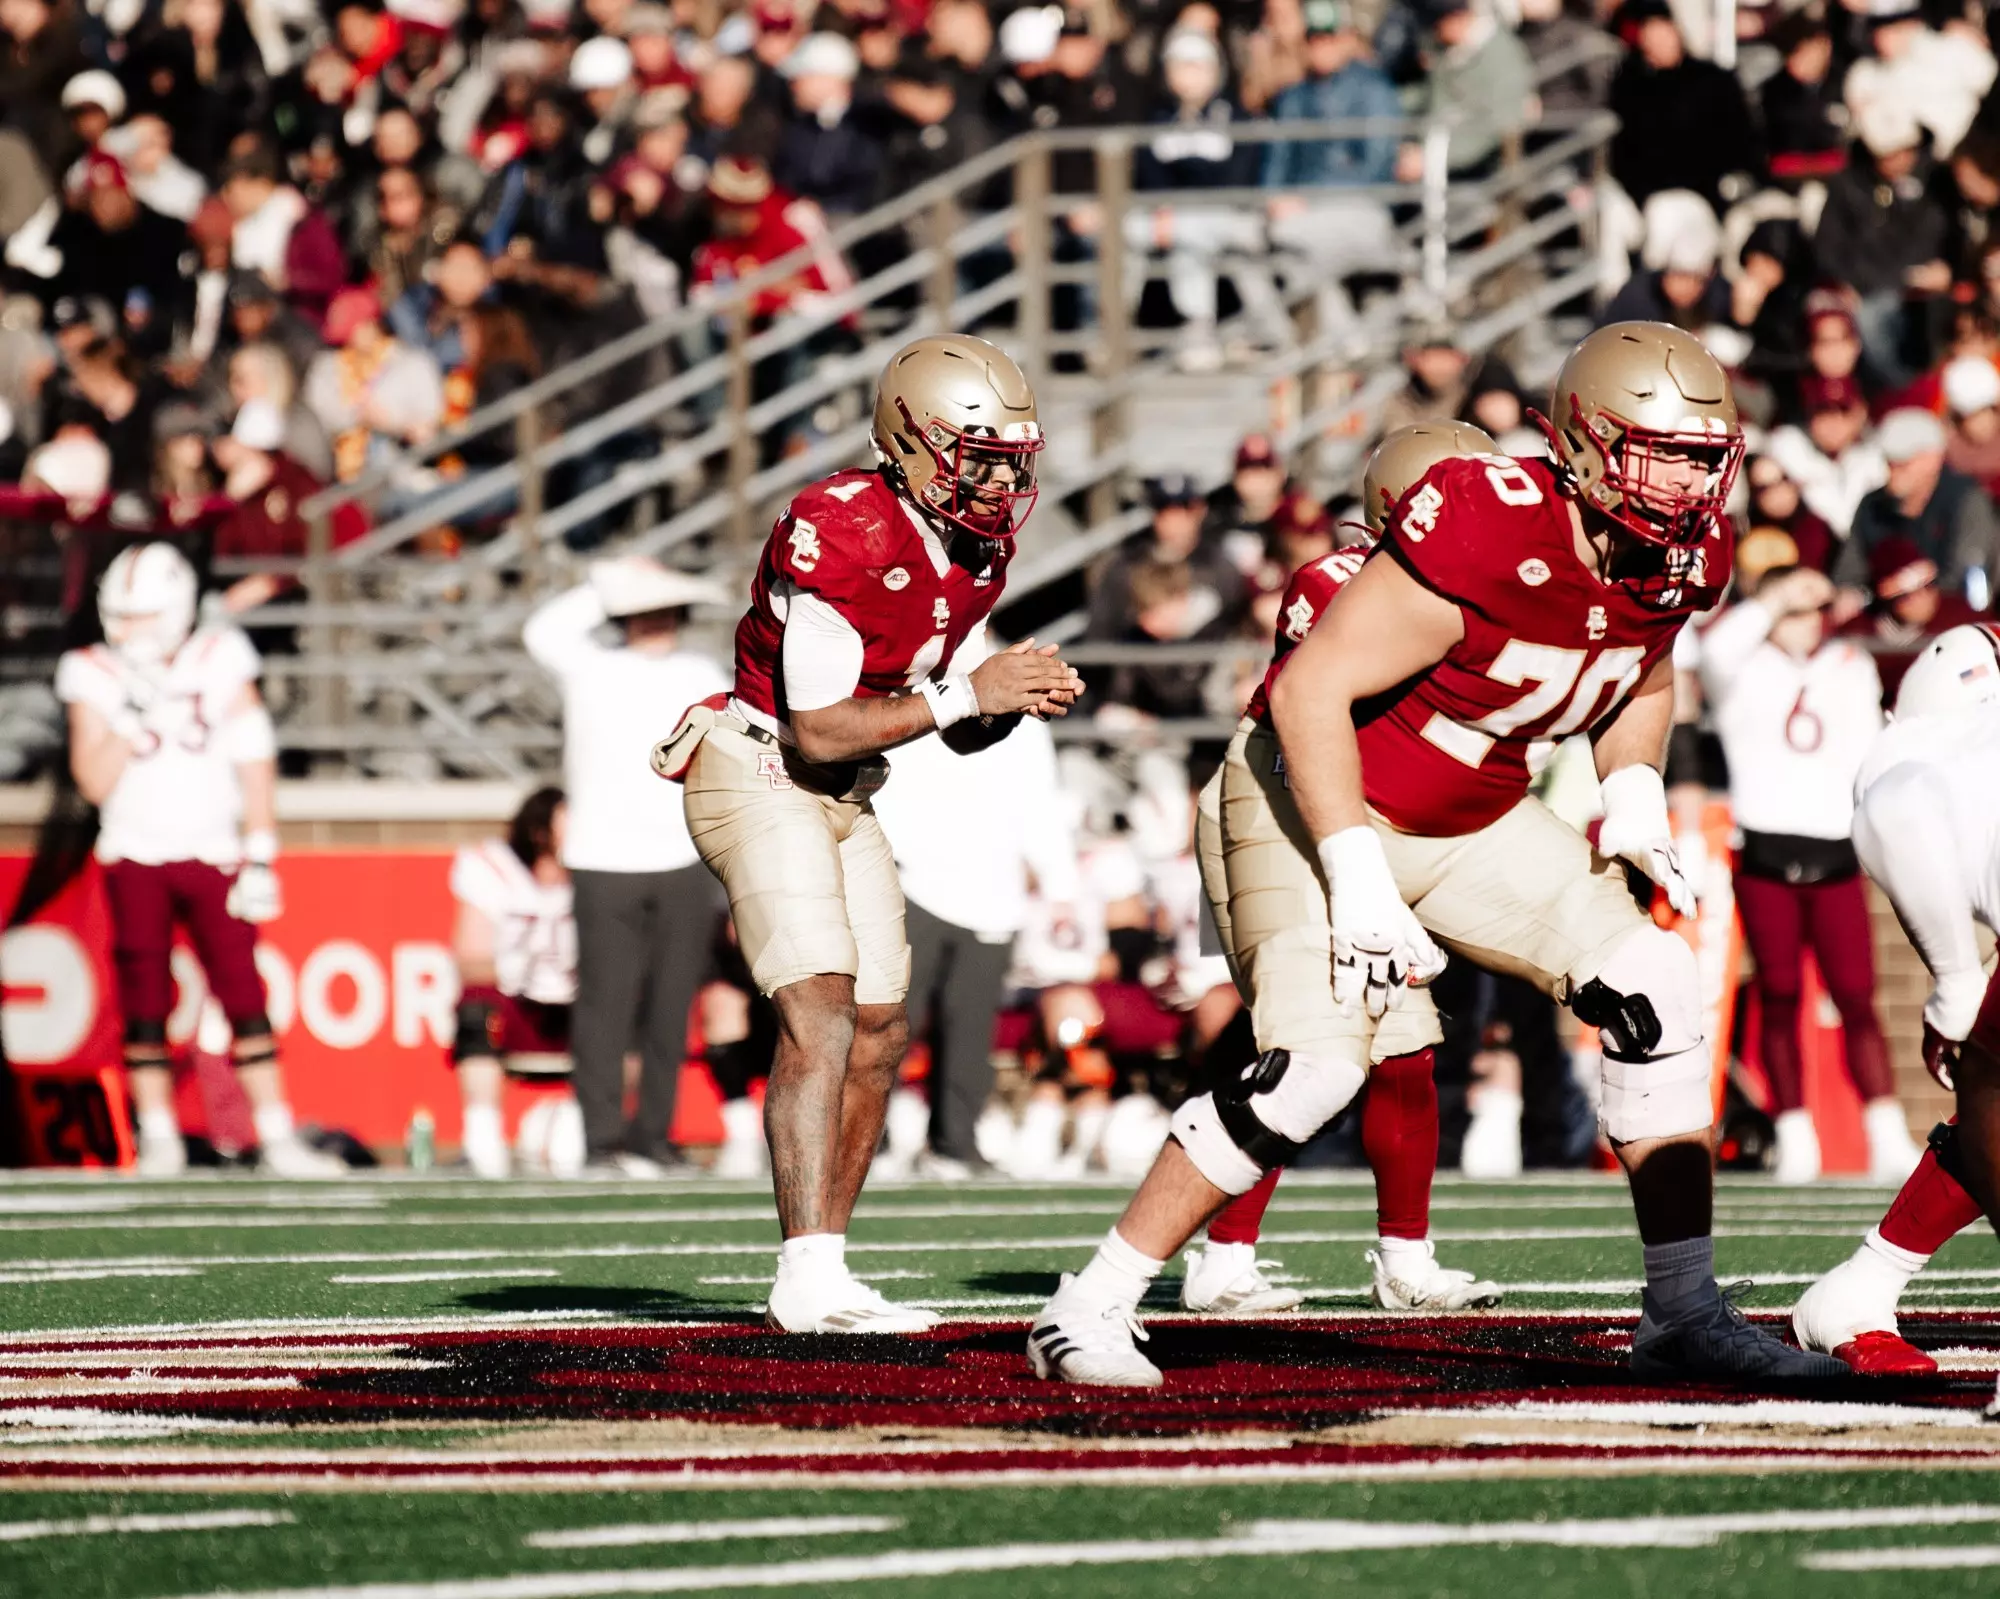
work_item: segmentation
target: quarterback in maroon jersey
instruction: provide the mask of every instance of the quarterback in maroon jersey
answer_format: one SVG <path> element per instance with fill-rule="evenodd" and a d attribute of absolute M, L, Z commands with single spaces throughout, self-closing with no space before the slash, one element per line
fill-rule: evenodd
<path fill-rule="evenodd" d="M 844 1263 L 844 1229 L 880 1136 L 889 1092 L 908 1040 L 905 1001 L 909 964 L 900 887 L 889 846 L 868 799 L 888 774 L 882 752 L 935 731 L 961 751 L 1003 735 L 1020 714 L 1063 715 L 1082 684 L 1052 649 L 987 650 L 984 625 L 1002 591 L 1015 535 L 1032 505 L 1042 436 L 1032 386 L 1005 352 L 980 339 L 954 335 L 919 339 L 892 356 L 878 388 L 873 428 L 876 468 L 838 473 L 802 491 L 772 529 L 753 582 L 750 606 L 737 629 L 734 695 L 695 710 L 655 753 L 656 770 L 684 781 L 687 823 L 701 857 L 726 887 L 742 954 L 781 1023 L 764 1111 L 783 1241 L 766 1320 L 780 1331 L 883 1332 L 924 1330 L 936 1318 L 892 1303 L 854 1278 Z M 968 847 L 976 847 L 976 818 L 938 817 L 939 827 L 971 826 Z"/>
<path fill-rule="evenodd" d="M 1572 352 L 1553 385 L 1550 464 L 1486 457 L 1442 461 L 1398 502 L 1383 540 L 1272 683 L 1269 722 L 1239 728 L 1225 765 L 1222 813 L 1257 813 L 1321 866 L 1310 897 L 1272 886 L 1271 933 L 1250 955 L 1262 961 L 1292 940 L 1332 966 L 1332 1009 L 1309 1038 L 1265 1051 L 1237 1082 L 1183 1104 L 1155 1167 L 1088 1267 L 1060 1288 L 1029 1334 L 1036 1371 L 1070 1381 L 1153 1386 L 1162 1378 L 1132 1343 L 1136 1302 L 1165 1261 L 1212 1212 L 1297 1154 L 1360 1090 L 1379 1019 L 1443 968 L 1444 950 L 1535 983 L 1601 1029 L 1604 1046 L 1603 1125 L 1628 1172 L 1645 1252 L 1646 1283 L 1631 1364 L 1640 1375 L 1790 1380 L 1840 1377 L 1842 1363 L 1794 1349 L 1747 1322 L 1718 1290 L 1713 1273 L 1711 1105 L 1698 976 L 1691 947 L 1641 913 L 1624 876 L 1635 865 L 1685 911 L 1694 904 L 1673 850 L 1660 766 L 1671 719 L 1671 645 L 1685 619 L 1716 601 L 1731 569 L 1733 538 L 1722 511 L 1744 447 L 1726 374 L 1694 337 L 1664 324 L 1618 323 L 1595 332 Z M 1597 849 L 1527 794 L 1531 745 L 1580 733 L 1592 738 L 1606 808 Z"/>

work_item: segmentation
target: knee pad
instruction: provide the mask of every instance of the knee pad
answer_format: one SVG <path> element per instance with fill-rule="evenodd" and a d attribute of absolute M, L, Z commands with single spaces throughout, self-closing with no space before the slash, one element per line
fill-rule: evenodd
<path fill-rule="evenodd" d="M 1606 1136 L 1619 1143 L 1702 1132 L 1712 1125 L 1711 1060 L 1704 1041 L 1698 966 L 1692 949 L 1679 937 L 1648 923 L 1636 928 L 1616 946 L 1596 974 L 1573 993 L 1571 1007 L 1578 1018 L 1601 1029 L 1603 1057 L 1602 1122 Z"/>
<path fill-rule="evenodd" d="M 468 995 L 460 999 L 456 1012 L 456 1026 L 452 1049 L 452 1059 L 455 1064 L 471 1059 L 495 1058 L 498 1054 L 499 1008 L 490 998 Z"/>
<path fill-rule="evenodd" d="M 1248 1191 L 1268 1169 L 1290 1163 L 1307 1143 L 1351 1102 L 1366 1080 L 1361 1066 L 1339 1057 L 1274 1050 L 1265 1052 L 1220 1089 L 1187 1101 L 1172 1119 L 1171 1131 L 1205 1179 L 1232 1195 Z"/>

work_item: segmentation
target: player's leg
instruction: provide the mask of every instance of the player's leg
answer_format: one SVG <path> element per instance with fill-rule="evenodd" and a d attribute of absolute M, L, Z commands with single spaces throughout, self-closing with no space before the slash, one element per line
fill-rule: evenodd
<path fill-rule="evenodd" d="M 176 909 L 207 977 L 209 988 L 231 1026 L 233 1065 L 251 1107 L 258 1140 L 260 1169 L 281 1177 L 322 1178 L 344 1175 L 346 1162 L 310 1147 L 299 1138 L 283 1079 L 274 1031 L 268 1018 L 266 990 L 255 964 L 256 926 L 230 914 L 227 906 L 232 877 L 201 862 L 181 862 L 169 868 Z"/>
<path fill-rule="evenodd" d="M 624 1145 L 631 1153 L 664 1167 L 678 1161 L 670 1143 L 681 1068 L 686 1057 L 690 1011 L 710 966 L 715 888 L 709 874 L 698 864 L 676 871 L 648 875 L 644 906 L 650 933 L 645 948 L 650 957 L 638 1040 L 641 1068 L 634 1123 L 624 1130 Z"/>
<path fill-rule="evenodd" d="M 461 1146 L 468 1167 L 481 1178 L 500 1179 L 509 1175 L 510 1161 L 502 1113 L 504 1074 L 501 1051 L 505 1000 L 496 987 L 477 985 L 465 987 L 458 1002 L 451 1057 L 460 1090 L 462 1123 Z"/>
<path fill-rule="evenodd" d="M 846 1080 L 857 1033 L 856 975 L 862 964 L 846 902 L 840 843 L 860 809 L 798 787 L 776 748 L 720 721 L 694 754 L 684 786 L 687 819 L 695 847 L 728 894 L 740 949 L 758 989 L 772 1000 L 779 1024 L 763 1112 L 782 1240 L 767 1322 L 783 1331 L 912 1331 L 932 1325 L 935 1319 L 920 1311 L 885 1317 L 845 1268 L 844 1216 L 852 1201 L 838 1199 Z"/>
<path fill-rule="evenodd" d="M 582 870 L 571 873 L 578 946 L 572 1081 L 584 1126 L 587 1161 L 600 1168 L 612 1168 L 624 1151 L 625 1059 L 633 1044 L 645 990 L 648 945 L 644 895 L 647 873 Z"/>
<path fill-rule="evenodd" d="M 1270 1168 L 1288 1163 L 1362 1088 L 1370 1027 L 1363 1016 L 1342 1016 L 1332 1003 L 1327 891 L 1278 765 L 1276 739 L 1266 731 L 1239 729 L 1225 760 L 1222 801 L 1225 862 L 1237 960 L 1261 1054 L 1229 1083 L 1187 1100 L 1172 1117 L 1172 1135 L 1124 1213 L 1084 1271 L 1064 1281 L 1030 1331 L 1030 1359 L 1039 1375 L 1107 1385 L 1157 1386 L 1161 1374 L 1133 1347 L 1137 1305 L 1164 1265 L 1229 1198 L 1252 1189 Z"/>
<path fill-rule="evenodd" d="M 1759 1051 L 1770 1088 L 1777 1143 L 1776 1180 L 1786 1184 L 1807 1184 L 1819 1179 L 1821 1167 L 1820 1149 L 1811 1116 L 1804 1106 L 1800 1036 L 1800 1010 L 1806 930 L 1805 896 L 1799 885 L 1738 873 L 1734 887 L 1746 943 L 1755 965 L 1760 1011 Z"/>
<path fill-rule="evenodd" d="M 1634 1339 L 1633 1367 L 1644 1374 L 1808 1378 L 1844 1375 L 1845 1367 L 1827 1357 L 1799 1352 L 1746 1321 L 1720 1293 L 1714 1275 L 1711 1059 L 1703 1034 L 1699 974 L 1691 947 L 1640 913 L 1619 865 L 1594 854 L 1583 837 L 1535 800 L 1525 800 L 1491 826 L 1459 839 L 1425 840 L 1380 829 L 1392 869 L 1421 921 L 1455 953 L 1502 973 L 1525 977 L 1569 1003 L 1579 1018 L 1599 1027 L 1604 1048 L 1602 1125 L 1627 1173 L 1644 1253 L 1643 1315 Z"/>
<path fill-rule="evenodd" d="M 1876 968 L 1864 880 L 1858 875 L 1806 888 L 1809 940 L 1823 980 L 1841 1019 L 1846 1068 L 1863 1102 L 1872 1181 L 1900 1183 L 1914 1171 L 1922 1152 L 1909 1133 L 1908 1121 L 1896 1093 L 1889 1055 L 1875 1006 Z"/>
<path fill-rule="evenodd" d="M 1863 1374 L 1925 1375 L 1936 1370 L 1935 1360 L 1900 1337 L 1896 1314 L 1898 1301 L 1906 1285 L 1947 1241 L 1979 1218 L 1980 1208 L 1954 1173 L 1960 1168 L 1957 1125 L 1949 1123 L 1935 1127 L 1922 1157 L 1882 1219 L 1867 1235 L 1852 1256 L 1810 1286 L 1801 1296 L 1793 1311 L 1793 1331 L 1801 1347 L 1829 1352 Z"/>
<path fill-rule="evenodd" d="M 123 1052 L 137 1129 L 139 1175 L 146 1177 L 177 1176 L 187 1168 L 185 1148 L 176 1113 L 166 1028 L 174 997 L 170 962 L 173 926 L 172 901 L 163 867 L 119 861 L 108 866 L 104 877 L 112 924 L 114 969 L 124 1030 Z"/>
<path fill-rule="evenodd" d="M 2000 977 L 1990 983 L 1979 1015 L 1952 1068 L 1957 1104 L 1959 1177 L 1969 1194 L 1979 1203 L 1990 1225 L 2000 1232 Z M 1987 1415 L 2000 1420 L 2000 1390 Z"/>

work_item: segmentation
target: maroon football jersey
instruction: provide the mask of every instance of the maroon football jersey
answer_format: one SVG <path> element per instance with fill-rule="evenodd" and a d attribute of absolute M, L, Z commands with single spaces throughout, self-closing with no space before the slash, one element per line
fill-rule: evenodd
<path fill-rule="evenodd" d="M 1325 612 L 1334 595 L 1359 570 L 1368 553 L 1368 548 L 1355 545 L 1299 567 L 1292 575 L 1283 594 L 1276 630 L 1274 652 L 1263 679 L 1253 693 L 1246 714 L 1261 722 L 1268 719 L 1269 696 L 1284 662 Z"/>
<path fill-rule="evenodd" d="M 1670 648 L 1688 617 L 1714 605 L 1733 568 L 1733 535 L 1725 525 L 1690 553 L 1682 583 L 1657 598 L 1643 598 L 1624 585 L 1602 583 L 1576 554 L 1570 516 L 1548 462 L 1477 456 L 1439 462 L 1401 501 L 1373 558 L 1395 560 L 1421 583 L 1459 606 L 1466 631 L 1442 660 L 1391 697 L 1357 717 L 1366 800 L 1397 829 L 1422 836 L 1447 837 L 1473 832 L 1499 818 L 1527 793 L 1530 745 L 1588 732 L 1611 716 Z"/>
<path fill-rule="evenodd" d="M 912 517 L 878 472 L 849 469 L 803 489 L 773 527 L 753 581 L 750 607 L 737 628 L 735 694 L 744 704 L 780 720 L 787 720 L 781 657 L 784 618 L 791 591 L 810 591 L 832 607 L 860 634 L 865 647 L 857 698 L 902 694 L 939 675 L 963 642 L 990 614 L 1002 591 L 1012 543 L 989 544 L 990 564 L 977 573 L 949 563 L 941 576 Z"/>

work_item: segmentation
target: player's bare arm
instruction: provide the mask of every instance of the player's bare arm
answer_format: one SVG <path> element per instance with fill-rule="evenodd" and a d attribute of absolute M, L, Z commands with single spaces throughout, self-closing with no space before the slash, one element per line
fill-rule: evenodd
<path fill-rule="evenodd" d="M 126 735 L 115 728 L 110 718 L 93 705 L 73 701 L 68 708 L 71 771 L 80 793 L 87 802 L 99 807 L 108 799 L 124 773 L 133 751 Z"/>
<path fill-rule="evenodd" d="M 791 727 L 801 754 L 815 762 L 851 761 L 894 748 L 941 727 L 939 700 L 954 690 L 948 682 L 940 692 L 868 698 L 852 697 L 812 710 L 792 708 Z M 971 703 L 959 708 L 959 716 L 1064 715 L 1083 685 L 1074 670 L 1059 659 L 1056 645 L 1037 648 L 1031 638 L 990 657 L 969 673 L 962 691 L 970 693 Z"/>
<path fill-rule="evenodd" d="M 1464 633 L 1459 607 L 1421 584 L 1389 556 L 1370 559 L 1340 591 L 1321 622 L 1301 644 L 1271 690 L 1271 709 L 1298 810 L 1316 840 L 1367 823 L 1353 713 L 1355 703 L 1386 691 L 1440 661 Z"/>
<path fill-rule="evenodd" d="M 1670 656 L 1656 662 L 1631 698 L 1592 733 L 1596 769 L 1601 782 L 1624 768 L 1642 764 L 1660 771 L 1674 717 L 1674 676 Z"/>

